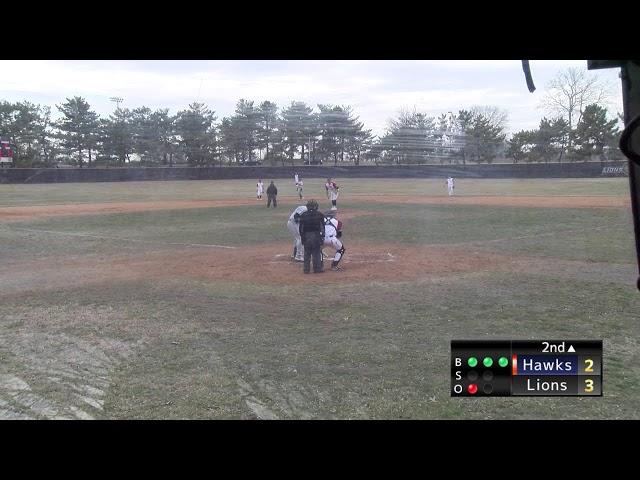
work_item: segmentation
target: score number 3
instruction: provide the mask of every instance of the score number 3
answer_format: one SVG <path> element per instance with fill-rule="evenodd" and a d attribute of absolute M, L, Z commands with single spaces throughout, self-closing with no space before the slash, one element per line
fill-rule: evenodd
<path fill-rule="evenodd" d="M 584 378 L 584 393 L 593 393 L 595 389 L 594 386 L 594 380 L 589 378 Z M 594 373 L 594 360 L 590 358 L 584 358 L 584 373 Z"/>
<path fill-rule="evenodd" d="M 589 393 L 593 392 L 594 388 L 593 387 L 593 380 L 589 379 L 585 379 L 585 386 L 584 391 L 585 393 Z M 593 372 L 593 365 L 594 363 L 592 359 L 586 359 L 584 360 L 585 364 L 585 370 L 583 371 L 591 373 Z"/>
<path fill-rule="evenodd" d="M 585 379 L 585 386 L 584 391 L 585 393 L 589 393 L 593 392 L 594 388 L 593 387 L 593 380 L 589 379 Z"/>

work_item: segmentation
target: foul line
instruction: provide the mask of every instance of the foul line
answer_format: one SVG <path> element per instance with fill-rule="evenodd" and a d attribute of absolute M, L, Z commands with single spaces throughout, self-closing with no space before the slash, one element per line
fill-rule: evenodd
<path fill-rule="evenodd" d="M 230 249 L 236 249 L 237 247 L 221 245 L 211 244 L 182 243 L 178 242 L 165 242 L 150 240 L 135 239 L 109 236 L 92 234 L 88 234 L 71 232 L 64 232 L 25 228 L 17 227 L 13 227 L 8 230 L 15 230 L 38 233 L 42 233 L 83 237 L 131 242 L 146 243 L 153 243 L 167 245 L 202 247 Z"/>

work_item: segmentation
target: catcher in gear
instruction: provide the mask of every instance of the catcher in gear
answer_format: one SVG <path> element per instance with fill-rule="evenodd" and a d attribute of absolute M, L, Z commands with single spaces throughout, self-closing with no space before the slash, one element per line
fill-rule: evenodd
<path fill-rule="evenodd" d="M 332 262 L 331 269 L 335 271 L 341 269 L 339 263 L 343 256 L 346 250 L 341 240 L 342 234 L 342 222 L 335 218 L 335 211 L 330 211 L 325 214 L 325 233 L 323 245 L 332 247 L 336 251 Z"/>

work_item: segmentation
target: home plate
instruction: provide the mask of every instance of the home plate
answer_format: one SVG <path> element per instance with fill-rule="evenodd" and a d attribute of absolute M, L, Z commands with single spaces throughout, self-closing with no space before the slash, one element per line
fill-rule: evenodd
<path fill-rule="evenodd" d="M 381 263 L 392 262 L 396 260 L 396 256 L 389 252 L 383 253 L 370 253 L 362 254 L 356 253 L 350 254 L 352 253 L 346 252 L 344 256 L 345 263 Z"/>

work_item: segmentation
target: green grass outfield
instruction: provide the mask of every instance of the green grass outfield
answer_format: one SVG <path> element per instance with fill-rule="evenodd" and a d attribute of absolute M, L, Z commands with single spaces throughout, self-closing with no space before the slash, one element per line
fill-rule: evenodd
<path fill-rule="evenodd" d="M 204 208 L 0 220 L 0 418 L 85 418 L 480 419 L 599 419 L 640 418 L 640 293 L 635 288 L 636 268 L 630 208 L 549 208 L 514 206 L 377 202 L 359 195 L 447 196 L 444 180 L 339 179 L 343 194 L 339 200 L 340 210 L 353 216 L 345 221 L 346 271 L 360 244 L 403 248 L 421 255 L 442 253 L 441 262 L 465 263 L 465 255 L 506 259 L 499 269 L 489 265 L 470 270 L 426 271 L 413 279 L 385 278 L 384 263 L 376 275 L 347 282 L 334 281 L 329 271 L 323 279 L 303 277 L 298 264 L 275 265 L 268 256 L 238 265 L 245 277 L 213 278 L 180 270 L 182 259 L 205 271 L 208 266 L 197 265 L 202 245 L 234 246 L 227 255 L 240 255 L 273 244 L 289 255 L 292 241 L 284 223 L 297 202 L 292 180 L 275 180 L 281 194 L 279 209 L 266 209 L 262 202 Z M 604 339 L 604 396 L 596 398 L 504 398 L 462 399 L 450 397 L 450 340 L 451 339 Z M 66 204 L 255 198 L 255 180 L 31 185 L 0 185 L 0 208 Z M 628 197 L 628 179 L 515 180 L 457 180 L 456 196 L 599 196 Z M 326 202 L 322 179 L 307 179 L 304 193 Z M 147 277 L 132 267 L 141 261 L 157 262 Z M 289 268 L 291 278 L 272 280 L 273 269 Z"/>
<path fill-rule="evenodd" d="M 0 186 L 0 207 L 9 206 L 112 202 L 179 200 L 197 200 L 243 198 L 255 198 L 256 180 L 251 180 L 143 182 L 34 184 L 30 185 L 9 184 Z M 606 178 L 602 179 L 494 179 L 488 180 L 456 179 L 456 192 L 461 195 L 629 195 L 628 178 Z M 446 193 L 445 179 L 338 179 L 343 191 L 352 194 L 442 195 Z M 324 179 L 304 179 L 304 193 L 324 196 Z M 273 179 L 281 195 L 295 196 L 296 192 L 293 179 Z M 265 190 L 271 180 L 264 178 Z"/>

